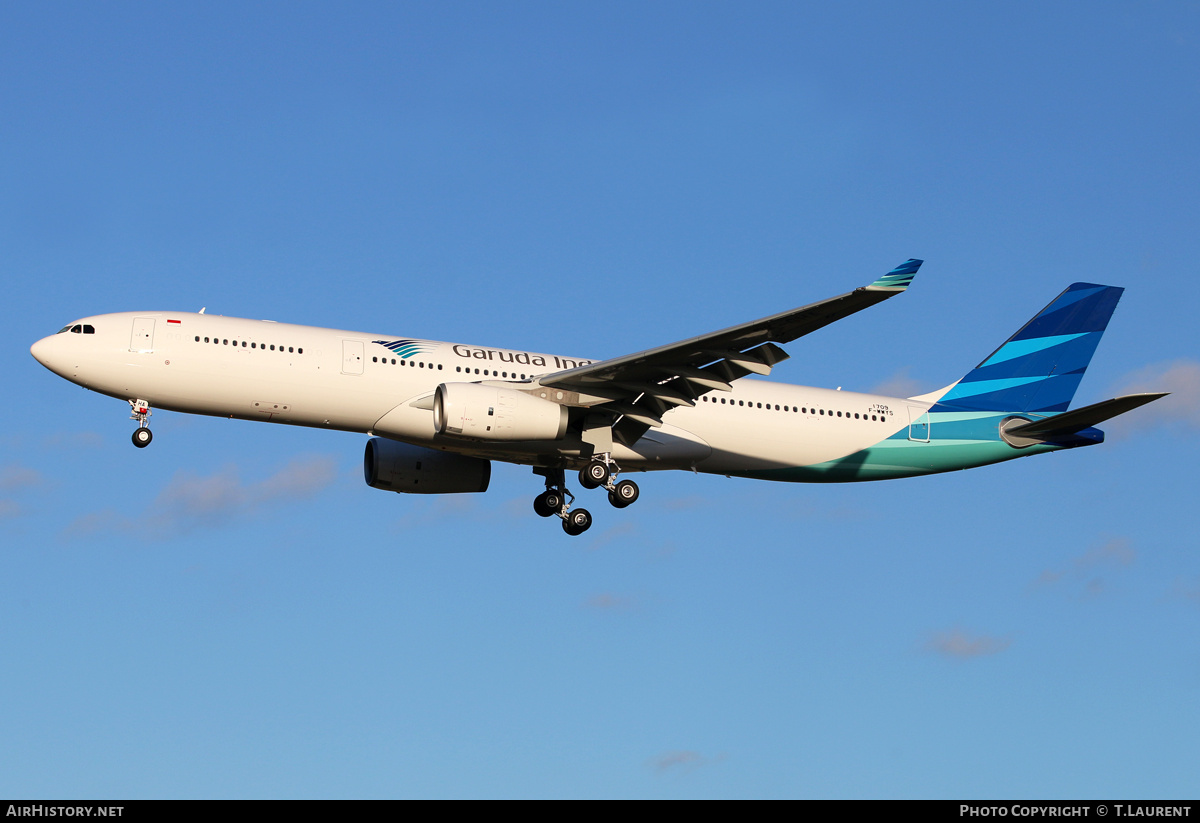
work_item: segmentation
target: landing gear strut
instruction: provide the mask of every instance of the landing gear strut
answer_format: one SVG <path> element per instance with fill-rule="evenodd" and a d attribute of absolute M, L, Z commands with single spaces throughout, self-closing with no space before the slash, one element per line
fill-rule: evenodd
<path fill-rule="evenodd" d="M 148 419 L 152 413 L 148 401 L 138 399 L 129 401 L 133 413 L 130 419 L 137 421 L 139 425 L 132 435 L 132 443 L 139 448 L 144 448 L 150 444 L 153 438 L 152 433 L 148 426 Z"/>
<path fill-rule="evenodd" d="M 545 477 L 546 490 L 534 499 L 534 512 L 543 518 L 556 515 L 562 519 L 564 531 L 569 535 L 575 536 L 581 534 L 591 526 L 592 518 L 589 512 L 582 508 L 571 510 L 570 505 L 575 499 L 565 485 L 565 471 L 561 468 L 545 468 L 535 467 L 533 472 Z"/>

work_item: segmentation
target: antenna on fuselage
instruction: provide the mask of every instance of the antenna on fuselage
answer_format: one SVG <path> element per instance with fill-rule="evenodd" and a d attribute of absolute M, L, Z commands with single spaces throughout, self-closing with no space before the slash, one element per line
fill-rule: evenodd
<path fill-rule="evenodd" d="M 200 311 L 199 310 L 199 314 L 203 315 L 205 313 L 206 307 L 202 307 Z"/>

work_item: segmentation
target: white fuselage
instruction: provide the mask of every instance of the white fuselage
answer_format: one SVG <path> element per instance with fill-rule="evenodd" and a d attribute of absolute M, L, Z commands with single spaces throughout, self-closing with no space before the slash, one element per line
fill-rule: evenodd
<path fill-rule="evenodd" d="M 182 312 L 132 312 L 100 315 L 75 321 L 94 330 L 89 334 L 64 331 L 35 343 L 32 354 L 51 370 L 80 385 L 117 398 L 146 400 L 152 408 L 366 433 L 420 445 L 511 462 L 535 464 L 552 457 L 581 457 L 580 441 L 482 442 L 436 434 L 430 397 L 440 383 L 483 382 L 527 391 L 536 388 L 535 377 L 592 362 L 586 359 L 261 321 Z M 629 470 L 688 468 L 703 472 L 731 474 L 819 464 L 855 453 L 904 430 L 928 410 L 928 402 L 751 380 L 737 380 L 731 392 L 711 391 L 690 407 L 680 406 L 664 414 L 663 427 L 651 429 L 632 447 L 614 444 L 613 457 Z"/>

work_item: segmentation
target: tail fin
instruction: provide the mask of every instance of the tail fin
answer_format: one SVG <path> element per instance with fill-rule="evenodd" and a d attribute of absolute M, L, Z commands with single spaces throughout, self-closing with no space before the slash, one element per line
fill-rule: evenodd
<path fill-rule="evenodd" d="M 960 410 L 1032 412 L 1049 413 L 1061 412 L 1067 409 L 1122 293 L 1124 288 L 1076 282 L 1070 286 L 991 355 L 965 376 L 939 399 L 938 405 Z"/>

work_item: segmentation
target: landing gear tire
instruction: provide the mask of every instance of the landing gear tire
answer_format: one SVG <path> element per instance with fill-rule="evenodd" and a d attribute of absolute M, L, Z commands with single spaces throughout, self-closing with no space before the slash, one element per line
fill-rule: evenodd
<path fill-rule="evenodd" d="M 640 490 L 635 482 L 627 479 L 619 482 L 609 493 L 609 501 L 612 506 L 619 509 L 627 507 L 636 501 L 640 494 Z"/>
<path fill-rule="evenodd" d="M 576 509 L 568 514 L 563 522 L 563 529 L 569 535 L 576 536 L 586 531 L 592 525 L 592 518 L 589 512 L 584 509 Z"/>
<path fill-rule="evenodd" d="M 579 480 L 582 486 L 589 489 L 599 488 L 608 482 L 610 473 L 609 468 L 605 463 L 597 462 L 592 462 L 579 471 Z"/>
<path fill-rule="evenodd" d="M 144 448 L 151 443 L 153 436 L 151 430 L 145 427 L 139 427 L 134 432 L 132 436 L 133 445 L 139 448 Z"/>
<path fill-rule="evenodd" d="M 547 517 L 559 513 L 562 507 L 563 499 L 562 494 L 554 490 L 547 490 L 536 497 L 533 504 L 535 512 L 538 516 Z"/>

